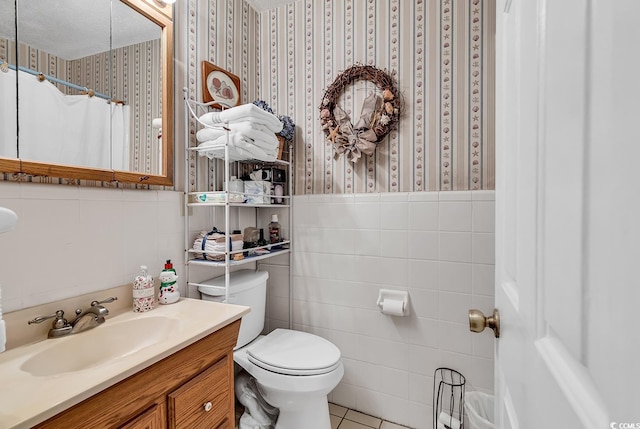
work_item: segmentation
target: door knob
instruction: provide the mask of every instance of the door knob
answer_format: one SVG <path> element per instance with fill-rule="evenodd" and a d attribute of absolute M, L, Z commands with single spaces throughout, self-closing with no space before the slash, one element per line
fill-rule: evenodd
<path fill-rule="evenodd" d="M 486 318 L 483 313 L 479 310 L 475 309 L 470 309 L 468 313 L 470 331 L 477 333 L 481 332 L 487 327 L 491 328 L 494 332 L 495 339 L 500 337 L 500 321 L 498 309 L 494 309 L 492 315 Z"/>

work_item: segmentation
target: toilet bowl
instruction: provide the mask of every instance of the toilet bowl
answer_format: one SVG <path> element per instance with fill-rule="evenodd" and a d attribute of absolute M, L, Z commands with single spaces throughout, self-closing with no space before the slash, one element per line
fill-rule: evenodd
<path fill-rule="evenodd" d="M 285 329 L 277 329 L 266 335 L 260 335 L 264 325 L 264 310 L 266 303 L 266 281 L 269 273 L 259 271 L 243 270 L 230 273 L 229 286 L 229 302 L 242 305 L 250 305 L 255 317 L 242 319 L 238 343 L 234 351 L 234 361 L 254 378 L 260 394 L 267 403 L 280 410 L 275 429 L 331 429 L 327 396 L 337 385 L 343 377 L 344 371 L 340 350 L 333 344 L 324 338 L 309 333 Z M 198 288 L 202 295 L 202 299 L 219 301 L 226 281 L 223 276 L 200 283 Z"/>
<path fill-rule="evenodd" d="M 275 429 L 330 429 L 330 423 L 327 396 L 336 386 L 343 377 L 344 370 L 339 351 L 335 346 L 323 338 L 307 333 L 282 329 L 278 329 L 265 336 L 260 336 L 249 344 L 234 351 L 234 361 L 255 378 L 262 397 L 270 404 L 280 410 Z"/>

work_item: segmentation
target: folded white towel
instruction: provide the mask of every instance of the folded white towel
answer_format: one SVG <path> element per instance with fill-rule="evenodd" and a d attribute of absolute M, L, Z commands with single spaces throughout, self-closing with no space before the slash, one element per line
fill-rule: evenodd
<path fill-rule="evenodd" d="M 243 161 L 250 159 L 254 159 L 254 158 L 243 153 L 238 152 L 236 149 L 230 149 L 228 158 L 228 162 Z M 211 159 L 217 158 L 218 159 L 225 159 L 224 153 L 224 149 L 210 149 L 200 152 L 200 156 L 205 156 Z"/>
<path fill-rule="evenodd" d="M 198 146 L 202 148 L 212 146 L 210 147 L 215 147 L 219 145 L 224 146 L 228 139 L 230 146 L 239 146 L 244 147 L 245 144 L 251 144 L 264 149 L 267 151 L 273 150 L 278 151 L 279 143 L 274 133 L 268 134 L 257 132 L 248 134 L 236 132 L 232 132 L 227 135 L 220 136 L 212 140 L 203 140 Z"/>
<path fill-rule="evenodd" d="M 202 249 L 202 240 L 195 240 L 194 243 L 194 250 L 204 251 L 207 252 L 224 253 L 226 249 L 224 243 L 220 243 L 211 245 L 207 242 L 204 249 Z M 237 251 L 242 250 L 243 246 L 243 241 L 232 241 L 231 247 L 231 251 Z"/>
<path fill-rule="evenodd" d="M 265 140 L 276 139 L 275 133 L 271 131 L 268 127 L 262 124 L 249 121 L 240 121 L 229 125 L 228 127 L 231 133 L 242 133 L 254 139 L 261 139 Z M 226 135 L 227 131 L 221 128 L 206 128 L 206 127 L 196 132 L 196 139 L 201 142 L 214 140 L 222 136 Z"/>
<path fill-rule="evenodd" d="M 203 250 L 203 244 L 202 246 L 203 238 L 198 238 L 194 240 L 193 250 L 203 251 L 207 252 L 224 253 L 226 250 L 226 244 L 224 241 L 218 242 L 212 239 L 207 239 Z M 237 251 L 242 250 L 243 246 L 243 240 L 242 239 L 238 240 L 231 240 L 231 251 Z"/>
<path fill-rule="evenodd" d="M 240 134 L 230 134 L 229 139 L 229 157 L 231 161 L 250 159 L 256 159 L 267 162 L 273 162 L 277 158 L 278 146 L 264 141 L 257 142 Z M 199 152 L 201 156 L 206 156 L 210 158 L 224 158 L 224 147 L 227 140 L 227 136 L 220 136 L 216 140 L 203 142 L 197 146 L 201 149 Z"/>
<path fill-rule="evenodd" d="M 227 123 L 229 124 L 248 121 L 264 125 L 273 133 L 277 133 L 282 130 L 283 125 L 276 115 L 272 114 L 253 104 L 249 103 L 231 108 L 218 112 L 210 112 L 201 116 L 200 119 L 204 124 L 214 126 Z"/>

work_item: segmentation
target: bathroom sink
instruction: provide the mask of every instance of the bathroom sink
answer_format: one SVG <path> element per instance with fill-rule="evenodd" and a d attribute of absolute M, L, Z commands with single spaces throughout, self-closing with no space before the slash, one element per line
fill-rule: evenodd
<path fill-rule="evenodd" d="M 84 370 L 91 368 L 97 365 L 130 355 L 168 338 L 178 330 L 178 321 L 172 317 L 152 316 L 118 322 L 106 323 L 90 330 L 63 338 L 48 340 L 51 346 L 41 350 L 28 359 L 21 365 L 20 369 L 34 376 L 43 377 Z"/>

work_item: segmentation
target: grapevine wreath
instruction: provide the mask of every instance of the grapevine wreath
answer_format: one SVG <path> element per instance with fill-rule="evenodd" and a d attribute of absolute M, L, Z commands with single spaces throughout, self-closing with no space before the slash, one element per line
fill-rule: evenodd
<path fill-rule="evenodd" d="M 374 153 L 377 144 L 392 130 L 396 127 L 401 111 L 401 98 L 393 78 L 387 73 L 373 66 L 365 65 L 353 65 L 337 76 L 333 83 L 326 89 L 320 108 L 320 120 L 327 139 L 331 141 L 335 149 L 335 159 L 345 155 L 350 162 L 355 163 L 361 158 L 362 154 L 370 155 Z M 337 101 L 347 86 L 357 80 L 366 80 L 375 84 L 382 91 L 382 96 L 372 93 L 364 100 L 358 122 L 353 125 L 349 116 L 342 108 L 337 105 Z"/>

